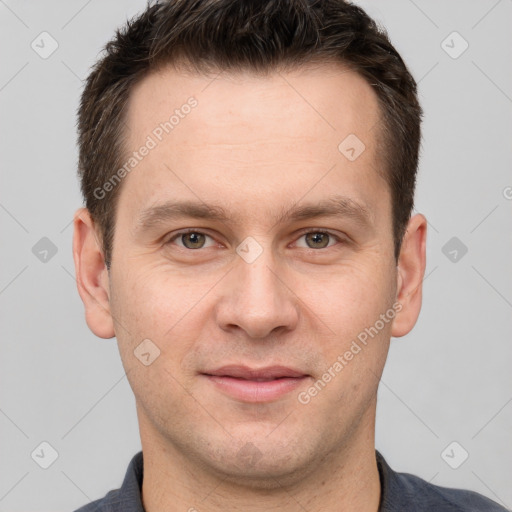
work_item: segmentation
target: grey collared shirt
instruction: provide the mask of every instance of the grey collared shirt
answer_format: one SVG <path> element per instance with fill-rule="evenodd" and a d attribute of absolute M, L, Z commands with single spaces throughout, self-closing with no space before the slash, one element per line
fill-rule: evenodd
<path fill-rule="evenodd" d="M 411 474 L 394 472 L 389 466 L 381 454 L 376 449 L 376 455 L 381 485 L 381 498 L 378 512 L 393 512 L 397 511 L 412 512 L 453 512 L 458 511 L 473 512 L 507 512 L 507 509 L 499 505 L 493 501 L 475 492 L 459 489 L 455 489 L 437 486 Z M 108 492 L 104 498 L 92 502 L 76 510 L 75 512 L 145 512 L 141 499 L 141 493 L 143 477 L 143 452 L 138 452 L 132 459 L 129 465 L 121 488 Z"/>

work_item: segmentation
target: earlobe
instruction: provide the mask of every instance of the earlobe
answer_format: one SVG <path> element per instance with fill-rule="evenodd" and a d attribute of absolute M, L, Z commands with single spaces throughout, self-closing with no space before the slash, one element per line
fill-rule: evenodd
<path fill-rule="evenodd" d="M 412 330 L 418 318 L 421 309 L 422 297 L 422 285 L 426 264 L 426 235 L 427 221 L 423 215 L 417 214 L 410 219 L 404 237 L 400 253 L 397 271 L 397 290 L 396 301 L 400 303 L 401 307 L 393 322 L 392 331 L 392 336 L 397 337 L 403 336 Z"/>
<path fill-rule="evenodd" d="M 86 208 L 80 208 L 75 212 L 74 221 L 73 254 L 78 292 L 84 304 L 87 324 L 93 333 L 99 337 L 107 339 L 115 336 L 114 327 L 109 301 L 109 278 L 102 251 L 97 236 L 94 223 L 89 212 Z"/>

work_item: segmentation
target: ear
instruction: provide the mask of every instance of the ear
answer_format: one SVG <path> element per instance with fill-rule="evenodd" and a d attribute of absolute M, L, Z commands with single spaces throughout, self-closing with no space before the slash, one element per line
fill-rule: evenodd
<path fill-rule="evenodd" d="M 423 215 L 417 214 L 409 220 L 402 244 L 397 267 L 397 295 L 396 300 L 401 306 L 393 322 L 391 336 L 400 337 L 405 335 L 412 330 L 419 316 L 422 302 L 422 286 L 426 265 L 426 241 L 427 221 Z"/>
<path fill-rule="evenodd" d="M 86 208 L 80 208 L 75 212 L 74 221 L 73 253 L 78 291 L 84 304 L 87 324 L 93 333 L 99 337 L 107 339 L 115 336 L 113 321 L 111 314 L 109 300 L 109 278 L 102 251 L 96 232 L 94 223 L 89 212 Z"/>

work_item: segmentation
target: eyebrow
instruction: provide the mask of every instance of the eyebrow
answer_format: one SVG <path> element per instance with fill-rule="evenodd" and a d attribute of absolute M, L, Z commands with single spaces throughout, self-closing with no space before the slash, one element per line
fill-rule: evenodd
<path fill-rule="evenodd" d="M 136 231 L 144 231 L 152 229 L 174 220 L 185 218 L 206 219 L 232 225 L 237 216 L 228 214 L 224 208 L 219 205 L 209 204 L 193 201 L 169 201 L 159 205 L 155 205 L 141 211 L 136 220 Z M 362 226 L 372 225 L 373 217 L 371 210 L 366 206 L 350 198 L 343 196 L 334 196 L 311 204 L 296 205 L 289 208 L 283 208 L 275 220 L 274 225 L 283 223 L 287 221 L 298 221 L 322 217 L 342 217 L 349 218 Z"/>

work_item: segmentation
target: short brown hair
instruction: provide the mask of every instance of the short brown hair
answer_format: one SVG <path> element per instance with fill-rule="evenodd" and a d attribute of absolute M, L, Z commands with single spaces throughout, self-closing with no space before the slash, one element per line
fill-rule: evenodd
<path fill-rule="evenodd" d="M 100 231 L 106 266 L 110 267 L 115 225 L 116 205 L 122 186 L 113 187 L 108 196 L 99 198 L 97 192 L 122 164 L 125 151 L 123 144 L 126 135 L 125 114 L 130 91 L 136 83 L 160 66 L 186 61 L 198 73 L 214 70 L 267 72 L 283 68 L 293 69 L 309 62 L 339 62 L 347 65 L 366 79 L 378 96 L 382 119 L 378 135 L 385 178 L 391 191 L 395 258 L 398 258 L 407 223 L 412 213 L 421 134 L 420 129 L 422 111 L 417 98 L 416 83 L 383 28 L 379 27 L 361 8 L 343 0 L 270 0 L 262 1 L 218 0 L 165 0 L 158 3 L 149 2 L 144 12 L 126 23 L 105 46 L 103 55 L 94 66 L 86 81 L 78 112 L 79 177 L 86 206 Z"/>

